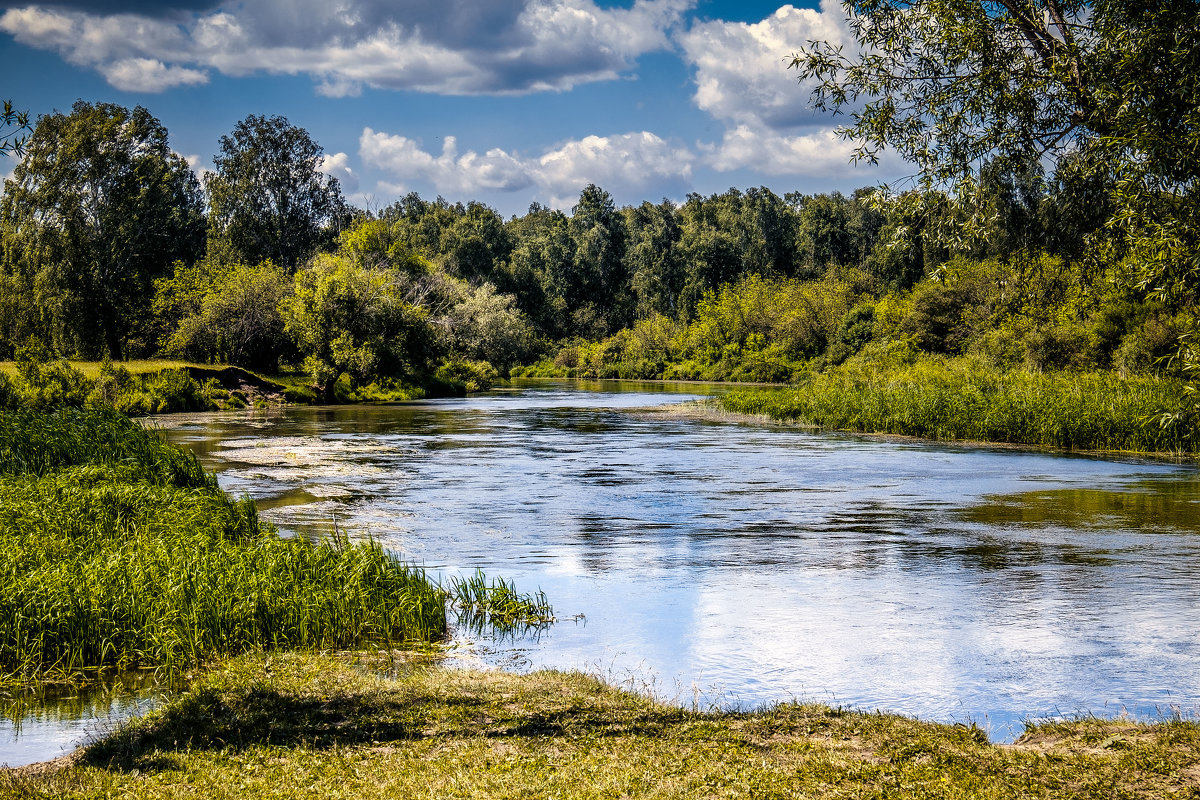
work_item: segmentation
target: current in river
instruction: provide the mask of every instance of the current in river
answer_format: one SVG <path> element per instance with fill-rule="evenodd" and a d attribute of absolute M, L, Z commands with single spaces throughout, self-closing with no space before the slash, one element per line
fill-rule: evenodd
<path fill-rule="evenodd" d="M 284 534 L 319 536 L 333 528 L 376 541 L 438 577 L 482 571 L 547 594 L 559 622 L 535 634 L 501 641 L 456 633 L 456 663 L 516 669 L 581 669 L 614 683 L 690 706 L 746 708 L 789 699 L 896 712 L 931 720 L 978 723 L 1000 742 L 1020 735 L 1023 721 L 1080 715 L 1193 718 L 1200 704 L 1200 580 L 1200 478 L 1195 465 L 834 434 L 664 410 L 725 389 L 695 385 L 538 382 L 466 398 L 389 405 L 306 408 L 159 419 L 165 436 L 194 450 L 233 495 L 249 495 Z"/>

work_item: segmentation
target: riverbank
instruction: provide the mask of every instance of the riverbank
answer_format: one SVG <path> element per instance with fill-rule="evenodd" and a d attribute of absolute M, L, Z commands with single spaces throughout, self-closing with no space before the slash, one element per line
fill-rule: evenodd
<path fill-rule="evenodd" d="M 1064 450 L 1146 455 L 1200 455 L 1200 426 L 1196 426 L 1197 402 L 1181 381 L 1148 377 L 1116 380 L 1110 373 L 1002 373 L 988 370 L 969 360 L 927 359 L 908 364 L 851 363 L 825 373 L 815 373 L 789 389 L 738 390 L 718 398 L 719 407 L 726 411 L 840 431 L 908 436 L 937 441 L 964 441 L 1054 448 Z"/>
<path fill-rule="evenodd" d="M 684 709 L 616 689 L 584 674 L 549 672 L 527 674 L 455 671 L 418 663 L 355 665 L 347 657 L 289 654 L 237 658 L 196 679 L 181 696 L 146 717 L 128 723 L 64 760 L 0 772 L 0 797 L 98 798 L 474 797 L 487 798 L 712 797 L 1182 798 L 1200 795 L 1200 726 L 1190 721 L 1166 720 L 1153 724 L 1088 719 L 1033 726 L 1014 745 L 992 745 L 979 727 L 928 723 L 897 716 L 789 703 L 756 712 L 738 713 Z"/>

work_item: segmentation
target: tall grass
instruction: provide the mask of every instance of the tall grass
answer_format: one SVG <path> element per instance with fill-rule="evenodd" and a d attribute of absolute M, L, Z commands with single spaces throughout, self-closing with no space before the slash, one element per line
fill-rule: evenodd
<path fill-rule="evenodd" d="M 1069 449 L 1155 453 L 1200 453 L 1200 436 L 1195 411 L 1180 381 L 1152 377 L 1120 378 L 1114 373 L 1056 373 L 998 372 L 971 360 L 927 358 L 904 366 L 851 361 L 837 369 L 809 375 L 793 389 L 736 390 L 718 401 L 726 410 L 806 423 L 830 429 L 909 435 L 944 440 L 969 440 L 1036 445 Z"/>
<path fill-rule="evenodd" d="M 219 655 L 261 648 L 331 649 L 437 640 L 446 635 L 446 593 L 416 568 L 405 565 L 373 543 L 284 539 L 259 521 L 252 501 L 235 501 L 220 491 L 190 453 L 178 450 L 113 412 L 68 410 L 46 415 L 21 411 L 0 413 L 0 677 L 9 681 L 67 677 L 96 668 L 146 666 L 182 669 Z"/>

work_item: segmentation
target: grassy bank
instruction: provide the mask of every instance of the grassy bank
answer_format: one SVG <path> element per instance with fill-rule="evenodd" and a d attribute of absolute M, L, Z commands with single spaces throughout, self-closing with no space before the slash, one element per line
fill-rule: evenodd
<path fill-rule="evenodd" d="M 58 769 L 23 769 L 0 774 L 0 796 L 28 798 L 168 797 L 255 798 L 324 797 L 385 798 L 617 798 L 783 798 L 1182 798 L 1200 795 L 1200 727 L 1190 722 L 1167 721 L 1152 725 L 1095 720 L 1034 726 L 1013 746 L 992 745 L 978 728 L 927 723 L 884 714 L 852 712 L 813 705 L 785 705 L 754 713 L 716 713 L 679 709 L 620 691 L 577 673 L 467 673 L 424 667 L 402 670 L 399 678 L 380 677 L 329 657 L 291 655 L 241 658 L 198 680 L 190 690 L 164 708 L 105 737 Z"/>
<path fill-rule="evenodd" d="M 1003 372 L 989 369 L 972 360 L 927 358 L 906 365 L 852 361 L 826 372 L 809 374 L 793 388 L 732 391 L 717 402 L 727 411 L 768 416 L 838 430 L 905 435 L 944 440 L 988 441 L 1072 449 L 1150 453 L 1200 453 L 1200 429 L 1196 426 L 1195 399 L 1186 395 L 1182 381 L 1147 376 L 1123 379 L 1111 372 L 1042 374 L 1021 371 Z"/>
<path fill-rule="evenodd" d="M 261 648 L 340 648 L 441 639 L 446 633 L 445 591 L 373 544 L 285 539 L 259 520 L 253 502 L 229 499 L 190 454 L 167 444 L 113 411 L 65 409 L 49 414 L 27 411 L 0 412 L 0 681 L 71 679 L 100 667 L 189 667 L 216 656 Z"/>

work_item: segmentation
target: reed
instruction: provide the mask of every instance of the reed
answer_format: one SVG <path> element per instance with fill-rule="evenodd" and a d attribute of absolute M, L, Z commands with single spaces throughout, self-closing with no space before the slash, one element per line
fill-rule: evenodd
<path fill-rule="evenodd" d="M 176 672 L 221 655 L 259 649 L 333 649 L 434 641 L 446 634 L 446 592 L 416 567 L 406 565 L 374 544 L 283 538 L 259 520 L 253 501 L 228 498 L 191 455 L 170 445 L 115 413 L 65 409 L 50 415 L 21 411 L 0 413 L 0 681 L 68 679 L 99 668 L 149 666 Z"/>
<path fill-rule="evenodd" d="M 495 578 L 490 581 L 482 571 L 478 570 L 469 577 L 451 576 L 449 591 L 450 604 L 458 614 L 459 622 L 475 629 L 487 626 L 504 629 L 541 627 L 555 621 L 552 608 L 544 592 L 539 591 L 532 595 L 517 592 L 513 583 L 502 578 Z"/>
<path fill-rule="evenodd" d="M 907 366 L 850 362 L 839 368 L 809 375 L 792 389 L 738 390 L 718 400 L 725 410 L 796 421 L 831 429 L 916 436 L 933 439 L 999 442 L 1071 449 L 1147 453 L 1200 453 L 1200 433 L 1193 404 L 1180 381 L 1153 377 L 1120 378 L 1114 373 L 1060 373 L 998 372 L 969 359 L 925 358 Z"/>

